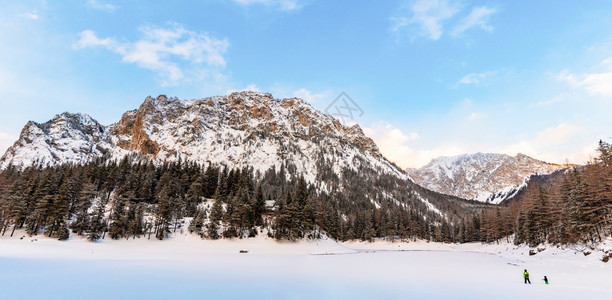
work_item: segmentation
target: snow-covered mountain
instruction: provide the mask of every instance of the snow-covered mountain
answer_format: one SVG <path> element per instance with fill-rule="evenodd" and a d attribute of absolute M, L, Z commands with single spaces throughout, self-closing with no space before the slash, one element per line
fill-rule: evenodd
<path fill-rule="evenodd" d="M 503 154 L 482 153 L 468 154 L 451 157 L 443 157 L 435 159 L 425 166 L 419 169 L 409 169 L 408 171 L 416 183 L 434 191 L 467 199 L 473 199 L 483 202 L 498 204 L 504 200 L 512 197 L 526 185 L 530 176 L 536 174 L 548 174 L 565 166 L 547 163 L 522 154 L 511 156 Z"/>
<path fill-rule="evenodd" d="M 28 122 L 15 144 L 11 146 L 0 160 L 0 172 L 11 166 L 22 169 L 32 166 L 46 167 L 67 164 L 105 163 L 113 160 L 121 161 L 128 156 L 130 162 L 149 160 L 159 165 L 173 161 L 196 162 L 206 167 L 214 164 L 232 169 L 247 167 L 254 168 L 256 177 L 261 179 L 270 174 L 284 174 L 285 179 L 293 181 L 302 175 L 320 194 L 321 200 L 332 209 L 327 210 L 329 220 L 366 227 L 357 229 L 370 235 L 375 233 L 367 227 L 386 218 L 394 218 L 398 227 L 389 228 L 387 234 L 401 234 L 409 223 L 416 236 L 428 237 L 431 225 L 437 228 L 436 235 L 440 239 L 451 236 L 449 224 L 458 224 L 465 216 L 480 212 L 486 205 L 431 191 L 415 184 L 407 173 L 383 157 L 375 143 L 365 135 L 358 125 L 345 126 L 333 117 L 323 114 L 299 98 L 278 100 L 269 94 L 254 92 L 240 92 L 229 95 L 184 101 L 164 96 L 147 97 L 138 109 L 126 112 L 117 123 L 104 127 L 87 115 L 64 113 L 45 123 Z M 350 237 L 356 233 L 346 232 Z"/>
<path fill-rule="evenodd" d="M 180 159 L 203 163 L 222 163 L 230 167 L 254 166 L 263 172 L 272 166 L 279 167 L 283 163 L 295 166 L 297 172 L 302 174 L 311 182 L 317 175 L 316 162 L 331 162 L 336 173 L 347 167 L 356 168 L 361 164 L 365 164 L 380 172 L 392 174 L 403 179 L 409 178 L 407 173 L 388 162 L 380 153 L 374 142 L 364 134 L 358 125 L 347 127 L 332 117 L 321 113 L 299 98 L 276 100 L 269 94 L 253 92 L 240 92 L 226 96 L 183 101 L 161 95 L 156 98 L 147 97 L 138 109 L 124 113 L 119 122 L 105 127 L 87 115 L 64 113 L 43 124 L 28 122 L 16 143 L 8 149 L 0 161 L 0 171 L 11 165 L 25 167 L 34 165 L 51 166 L 62 164 L 82 164 L 105 155 L 119 159 L 130 153 L 160 162 Z"/>

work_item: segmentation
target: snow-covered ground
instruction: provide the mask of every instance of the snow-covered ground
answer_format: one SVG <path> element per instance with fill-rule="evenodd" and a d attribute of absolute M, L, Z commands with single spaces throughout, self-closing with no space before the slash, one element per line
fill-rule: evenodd
<path fill-rule="evenodd" d="M 356 242 L 338 243 L 331 240 L 280 242 L 261 236 L 253 239 L 205 241 L 190 235 L 179 235 L 164 241 L 142 239 L 113 241 L 109 240 L 93 243 L 75 237 L 63 242 L 41 236 L 20 238 L 21 234 L 12 238 L 0 236 L 0 299 L 348 299 L 420 299 L 424 298 L 461 299 L 582 299 L 587 298 L 608 299 L 612 298 L 612 288 L 609 283 L 612 272 L 612 262 L 607 264 L 600 261 L 601 253 L 595 252 L 588 256 L 573 250 L 550 247 L 534 256 L 528 256 L 529 249 L 506 244 L 496 245 L 469 244 L 457 245 L 421 242 L 395 243 L 380 241 L 373 243 Z M 523 285 L 522 273 L 525 268 L 530 272 L 533 285 Z M 541 279 L 546 274 L 551 284 L 545 285 Z M 241 255 L 240 250 L 249 250 Z"/>

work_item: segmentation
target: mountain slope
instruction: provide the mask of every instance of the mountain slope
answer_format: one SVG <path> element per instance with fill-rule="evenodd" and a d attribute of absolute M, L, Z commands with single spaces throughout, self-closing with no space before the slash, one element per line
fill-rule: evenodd
<path fill-rule="evenodd" d="M 519 154 L 513 157 L 505 154 L 477 153 L 450 157 L 444 157 L 436 159 L 420 169 L 412 169 L 408 171 L 416 183 L 435 191 L 467 199 L 473 199 L 484 202 L 497 204 L 513 196 L 525 186 L 530 176 L 536 174 L 548 174 L 565 166 L 552 164 L 537 160 L 523 154 Z"/>

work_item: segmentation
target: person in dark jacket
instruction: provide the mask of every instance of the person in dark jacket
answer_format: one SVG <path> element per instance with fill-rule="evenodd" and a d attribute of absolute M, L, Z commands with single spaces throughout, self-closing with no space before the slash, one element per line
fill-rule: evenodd
<path fill-rule="evenodd" d="M 545 284 L 549 284 L 547 276 L 544 276 L 544 279 L 543 279 L 545 283 Z"/>
<path fill-rule="evenodd" d="M 529 277 L 529 274 L 527 270 L 525 268 L 524 272 L 523 277 L 524 275 L 524 280 L 525 282 L 523 283 L 527 284 L 527 283 L 531 284 Z"/>

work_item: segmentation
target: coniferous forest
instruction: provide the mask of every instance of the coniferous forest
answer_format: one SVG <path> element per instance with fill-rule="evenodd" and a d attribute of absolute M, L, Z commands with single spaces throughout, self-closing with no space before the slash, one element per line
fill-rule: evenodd
<path fill-rule="evenodd" d="M 252 168 L 235 169 L 214 165 L 203 166 L 181 161 L 156 165 L 150 162 L 126 157 L 119 162 L 100 159 L 83 166 L 66 165 L 48 168 L 6 169 L 0 176 L 0 234 L 13 235 L 16 229 L 25 229 L 28 235 L 44 234 L 61 240 L 73 235 L 85 236 L 92 241 L 103 239 L 155 238 L 163 239 L 178 231 L 188 231 L 208 239 L 252 237 L 262 233 L 278 239 L 315 238 L 325 234 L 339 240 L 356 239 L 369 240 L 376 237 L 427 239 L 451 241 L 451 226 L 437 212 L 425 213 L 425 205 L 408 192 L 406 197 L 400 200 L 385 198 L 373 189 L 363 190 L 367 186 L 396 186 L 398 179 L 390 175 L 368 176 L 346 169 L 343 177 L 360 184 L 351 185 L 342 192 L 321 192 L 317 186 L 308 183 L 295 172 L 295 166 L 283 165 L 277 170 L 272 168 L 263 173 L 254 172 Z M 320 177 L 330 177 L 331 186 L 340 184 L 338 177 L 329 170 L 321 173 Z M 446 209 L 457 211 L 463 209 L 457 204 Z M 379 200 L 376 206 L 370 198 Z M 441 227 L 430 221 L 435 220 Z M 329 168 L 321 165 L 319 169 Z"/>
<path fill-rule="evenodd" d="M 403 197 L 390 197 L 384 193 L 384 187 L 410 184 L 387 175 L 362 173 L 347 169 L 343 171 L 342 181 L 322 163 L 318 168 L 321 172 L 315 183 L 307 183 L 289 163 L 260 172 L 251 167 L 235 169 L 213 164 L 204 166 L 183 161 L 155 165 L 149 161 L 126 157 L 119 162 L 99 159 L 83 166 L 66 165 L 46 168 L 7 169 L 0 174 L 0 234 L 13 236 L 17 229 L 24 229 L 30 235 L 42 234 L 62 240 L 68 239 L 71 235 L 82 236 L 92 241 L 103 239 L 167 238 L 176 232 L 189 232 L 208 239 L 253 237 L 262 233 L 278 239 L 316 238 L 326 235 L 339 240 L 384 238 L 391 239 L 421 239 L 445 242 L 492 242 L 504 240 L 534 246 L 546 242 L 558 244 L 596 243 L 612 234 L 612 146 L 600 141 L 598 158 L 587 166 L 565 170 L 543 178 L 532 177 L 529 185 L 517 197 L 497 206 L 476 203 L 459 199 L 441 200 L 449 198 L 413 185 L 405 188 Z M 433 211 L 413 195 L 414 188 L 432 199 L 442 199 L 432 204 L 440 210 Z M 321 188 L 321 181 L 331 182 L 326 189 Z"/>

